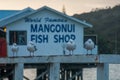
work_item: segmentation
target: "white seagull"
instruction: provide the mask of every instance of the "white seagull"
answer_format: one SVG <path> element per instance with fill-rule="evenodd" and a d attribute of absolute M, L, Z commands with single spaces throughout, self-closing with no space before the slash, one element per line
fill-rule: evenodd
<path fill-rule="evenodd" d="M 37 49 L 35 45 L 31 40 L 27 46 L 27 50 L 30 52 L 30 56 L 34 56 L 34 53 Z"/>
<path fill-rule="evenodd" d="M 13 43 L 12 48 L 13 49 L 11 49 L 13 53 L 13 57 L 15 56 L 15 52 L 17 57 L 18 47 L 16 43 Z"/>
<path fill-rule="evenodd" d="M 71 39 L 67 42 L 66 47 L 67 51 L 68 50 L 71 55 L 72 55 L 74 50 L 76 49 L 76 45 L 74 41 Z"/>
<path fill-rule="evenodd" d="M 87 51 L 87 55 L 88 54 L 88 50 L 90 50 L 92 55 L 92 48 L 93 50 L 95 47 L 95 45 L 93 41 L 91 40 L 93 39 L 89 39 L 85 42 L 84 47 Z"/>

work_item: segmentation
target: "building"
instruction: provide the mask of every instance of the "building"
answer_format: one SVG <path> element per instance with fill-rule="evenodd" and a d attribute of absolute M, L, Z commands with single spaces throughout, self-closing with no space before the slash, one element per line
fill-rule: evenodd
<path fill-rule="evenodd" d="M 76 48 L 74 51 L 74 54 L 85 54 L 85 52 L 83 42 L 84 32 L 84 28 L 91 27 L 92 27 L 92 25 L 85 22 L 72 17 L 68 16 L 67 15 L 50 8 L 46 6 L 45 6 L 34 11 L 31 7 L 30 9 L 29 7 L 17 12 L 13 13 L 13 14 L 1 19 L 0 20 L 0 27 L 6 29 L 7 48 L 8 56 L 13 56 L 11 49 L 11 47 L 14 42 L 17 43 L 18 47 L 19 47 L 18 56 L 29 56 L 29 51 L 28 53 L 26 44 L 27 45 L 29 41 L 33 41 L 36 44 L 37 50 L 35 53 L 36 56 L 45 55 L 63 55 L 64 47 L 64 45 L 70 40 L 68 39 L 73 39 L 75 42 L 77 47 Z M 65 48 L 65 53 L 66 55 L 69 54 L 69 50 L 68 52 Z"/>

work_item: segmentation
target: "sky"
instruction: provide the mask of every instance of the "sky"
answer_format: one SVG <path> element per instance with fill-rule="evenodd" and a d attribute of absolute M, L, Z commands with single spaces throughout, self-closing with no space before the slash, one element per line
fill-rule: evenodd
<path fill-rule="evenodd" d="M 62 12 L 63 6 L 64 4 L 66 12 L 68 15 L 79 14 L 86 12 L 90 12 L 92 9 L 99 8 L 105 8 L 109 6 L 113 7 L 114 6 L 120 4 L 120 0 L 0 0 L 0 10 L 21 10 L 27 7 L 30 7 L 34 9 L 37 9 L 44 6 L 47 6 L 59 11 Z"/>

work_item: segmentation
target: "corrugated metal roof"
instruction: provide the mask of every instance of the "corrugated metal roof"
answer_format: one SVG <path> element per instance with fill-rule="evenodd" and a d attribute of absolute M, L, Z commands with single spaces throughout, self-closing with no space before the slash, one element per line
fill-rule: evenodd
<path fill-rule="evenodd" d="M 11 15 L 16 13 L 20 11 L 21 10 L 0 10 L 0 19 L 4 18 Z"/>
<path fill-rule="evenodd" d="M 5 24 L 8 24 L 20 19 L 25 16 L 32 12 L 33 11 L 34 11 L 32 8 L 28 7 L 20 11 L 10 15 L 4 18 L 0 19 L 0 27 L 3 27 L 7 25 Z"/>

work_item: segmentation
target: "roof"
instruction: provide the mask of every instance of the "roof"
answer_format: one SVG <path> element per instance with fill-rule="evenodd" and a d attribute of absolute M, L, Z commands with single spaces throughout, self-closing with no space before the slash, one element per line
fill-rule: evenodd
<path fill-rule="evenodd" d="M 84 27 L 92 27 L 92 25 L 88 23 L 87 23 L 84 21 L 82 21 L 67 15 L 63 13 L 57 11 L 53 9 L 46 6 L 43 7 L 36 10 L 31 10 L 31 8 L 28 8 L 24 9 L 21 11 L 13 15 L 8 17 L 1 20 L 0 21 L 0 27 L 3 27 L 15 21 L 26 17 L 38 12 L 46 9 L 47 10 L 55 13 L 69 19 L 78 23 L 84 25 Z M 12 17 L 12 21 L 11 19 Z"/>
<path fill-rule="evenodd" d="M 20 11 L 21 10 L 0 10 L 0 19 L 4 18 L 11 15 L 16 13 Z"/>
<path fill-rule="evenodd" d="M 30 7 L 26 8 L 16 13 L 1 19 L 0 20 L 0 27 L 2 27 L 6 26 L 6 25 L 11 23 L 22 18 L 24 16 L 28 14 L 33 11 L 35 11 L 31 8 Z"/>

